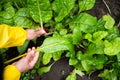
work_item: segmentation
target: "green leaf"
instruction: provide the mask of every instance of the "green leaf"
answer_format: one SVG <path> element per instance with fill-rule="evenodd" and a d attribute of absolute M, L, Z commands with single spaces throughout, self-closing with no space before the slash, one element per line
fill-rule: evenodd
<path fill-rule="evenodd" d="M 43 53 L 40 53 L 39 57 L 34 67 L 37 69 L 40 67 L 40 62 L 42 61 Z"/>
<path fill-rule="evenodd" d="M 108 29 L 108 33 L 109 33 L 106 38 L 106 39 L 110 41 L 118 37 L 119 35 L 119 31 L 118 27 L 114 26 L 113 28 Z"/>
<path fill-rule="evenodd" d="M 51 65 L 49 66 L 42 67 L 38 69 L 38 73 L 40 76 L 44 73 L 46 73 L 50 71 L 51 67 Z"/>
<path fill-rule="evenodd" d="M 109 29 L 113 27 L 115 22 L 113 18 L 109 15 L 104 15 L 103 18 L 104 21 L 106 21 L 105 26 L 106 29 Z"/>
<path fill-rule="evenodd" d="M 72 34 L 73 40 L 73 44 L 78 44 L 79 42 L 82 38 L 82 34 L 79 27 L 75 27 L 73 31 L 73 36 Z"/>
<path fill-rule="evenodd" d="M 97 31 L 99 32 L 95 32 L 93 35 L 93 39 L 94 37 L 95 42 L 97 42 L 101 40 L 107 36 L 108 34 L 108 32 L 106 31 Z"/>
<path fill-rule="evenodd" d="M 118 52 L 117 57 L 118 62 L 120 62 L 120 52 L 119 54 Z"/>
<path fill-rule="evenodd" d="M 86 53 L 91 54 L 104 54 L 104 42 L 102 41 L 96 43 L 92 43 L 89 45 L 87 50 Z"/>
<path fill-rule="evenodd" d="M 71 10 L 74 6 L 75 0 L 54 0 L 53 5 L 52 3 L 52 7 L 55 12 L 56 16 L 55 17 L 55 21 L 57 22 L 61 22 L 59 21 L 63 20 L 63 18 L 67 16 L 70 12 Z"/>
<path fill-rule="evenodd" d="M 105 54 L 110 55 L 108 56 L 117 55 L 120 51 L 119 47 L 120 45 L 120 38 L 118 37 L 116 38 L 110 42 L 106 40 L 104 42 L 105 47 L 104 50 Z"/>
<path fill-rule="evenodd" d="M 79 14 L 74 17 L 69 25 L 72 30 L 76 27 L 79 27 L 81 31 L 85 32 L 86 33 L 92 33 L 98 28 L 94 25 L 96 25 L 97 21 L 96 17 L 94 17 L 86 13 L 83 13 Z"/>
<path fill-rule="evenodd" d="M 75 70 L 75 71 L 79 76 L 83 77 L 84 73 L 80 70 Z"/>
<path fill-rule="evenodd" d="M 25 42 L 22 46 L 18 46 L 17 49 L 20 54 L 24 53 L 26 50 L 30 41 L 25 41 Z"/>
<path fill-rule="evenodd" d="M 37 50 L 37 51 L 41 51 L 45 53 L 54 53 L 60 51 L 69 50 L 73 55 L 74 53 L 74 51 L 73 46 L 69 40 L 69 39 L 62 37 L 64 38 L 60 37 L 49 37 L 51 38 L 46 38 L 43 43 Z"/>
<path fill-rule="evenodd" d="M 64 51 L 58 51 L 60 52 L 56 52 L 52 54 L 54 60 L 56 61 L 60 59 L 63 52 Z"/>
<path fill-rule="evenodd" d="M 78 60 L 74 58 L 70 58 L 69 61 L 69 65 L 76 65 L 78 62 Z"/>
<path fill-rule="evenodd" d="M 85 36 L 85 40 L 86 39 L 91 42 L 92 42 L 92 35 L 89 33 L 88 32 Z"/>
<path fill-rule="evenodd" d="M 98 27 L 96 29 L 96 31 L 105 31 L 105 26 L 104 28 L 105 22 L 101 17 L 97 22 L 98 23 L 94 26 Z"/>
<path fill-rule="evenodd" d="M 115 73 L 114 69 L 110 70 L 105 69 L 103 73 L 99 74 L 98 76 L 103 78 L 103 80 L 119 80 L 117 78 L 116 71 Z"/>
<path fill-rule="evenodd" d="M 82 60 L 81 63 L 85 71 L 89 72 L 92 68 L 91 65 L 90 60 L 85 59 L 87 60 Z"/>
<path fill-rule="evenodd" d="M 31 16 L 34 21 L 39 23 L 44 22 L 45 22 L 49 21 L 52 17 L 52 13 L 50 4 L 49 0 L 27 0 L 27 7 L 29 11 L 30 16 Z M 42 20 L 42 21 L 41 22 L 41 20 Z"/>
<path fill-rule="evenodd" d="M 34 26 L 35 26 L 33 21 L 31 20 L 30 20 L 27 8 L 22 8 L 18 10 L 14 17 L 14 24 L 18 26 L 20 26 L 24 28 L 34 28 Z"/>
<path fill-rule="evenodd" d="M 66 80 L 76 80 L 76 74 L 74 70 L 70 75 L 67 76 Z"/>
<path fill-rule="evenodd" d="M 8 2 L 9 3 L 4 4 L 4 11 L 0 12 L 0 16 L 6 19 L 8 19 L 12 18 L 15 14 L 15 10 L 13 6 L 12 7 L 12 3 Z"/>
<path fill-rule="evenodd" d="M 59 24 L 56 24 L 55 28 L 59 31 L 64 28 L 61 26 L 63 26 L 62 23 L 57 23 Z"/>
<path fill-rule="evenodd" d="M 98 55 L 94 56 L 91 60 L 92 62 L 91 66 L 92 64 L 96 69 L 101 70 L 99 69 L 103 69 L 103 67 L 106 61 L 107 61 L 107 57 L 104 55 Z"/>
<path fill-rule="evenodd" d="M 66 35 L 67 33 L 67 29 L 61 29 L 60 31 L 60 35 Z"/>
<path fill-rule="evenodd" d="M 78 51 L 76 56 L 78 60 L 82 60 L 83 56 L 82 52 L 80 51 Z"/>
<path fill-rule="evenodd" d="M 42 61 L 44 65 L 48 64 L 50 61 L 52 57 L 52 54 L 47 54 L 46 52 L 43 56 L 43 57 Z"/>
<path fill-rule="evenodd" d="M 7 19 L 0 17 L 0 24 L 4 24 L 13 25 L 14 21 L 13 22 L 13 18 L 9 19 Z"/>
<path fill-rule="evenodd" d="M 92 8 L 94 5 L 96 1 L 97 0 L 78 0 L 79 2 L 80 12 L 83 11 L 92 9 Z"/>

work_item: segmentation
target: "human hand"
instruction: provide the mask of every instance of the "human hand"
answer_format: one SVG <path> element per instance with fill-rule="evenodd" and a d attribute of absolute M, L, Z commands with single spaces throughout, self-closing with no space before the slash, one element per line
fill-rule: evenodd
<path fill-rule="evenodd" d="M 32 69 L 37 61 L 39 56 L 39 52 L 34 52 L 35 48 L 34 46 L 32 49 L 28 49 L 27 55 L 18 61 L 13 63 L 13 65 L 17 67 L 20 72 L 28 71 L 28 70 Z"/>
<path fill-rule="evenodd" d="M 43 28 L 39 28 L 36 30 L 30 29 L 26 29 L 27 35 L 27 40 L 31 40 L 35 38 L 39 37 L 44 34 L 46 34 L 46 32 Z"/>

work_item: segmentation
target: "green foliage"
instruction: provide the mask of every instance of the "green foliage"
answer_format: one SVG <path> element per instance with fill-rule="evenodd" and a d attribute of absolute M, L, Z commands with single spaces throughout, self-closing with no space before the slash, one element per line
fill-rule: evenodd
<path fill-rule="evenodd" d="M 119 80 L 120 78 L 119 73 L 120 75 L 120 48 L 119 50 L 120 42 L 120 37 L 119 29 L 116 27 L 114 19 L 109 15 L 105 15 L 99 19 L 98 19 L 94 16 L 91 15 L 84 11 L 92 9 L 95 3 L 95 0 L 15 0 L 17 1 L 12 0 L 8 2 L 7 0 L 1 0 L 0 5 L 0 24 L 7 24 L 11 25 L 20 26 L 24 28 L 31 28 L 36 29 L 38 25 L 39 26 L 43 26 L 49 28 L 49 32 L 54 34 L 46 37 L 42 44 L 37 49 L 37 51 L 40 51 L 40 55 L 38 60 L 33 70 L 22 74 L 21 80 L 33 79 L 34 80 L 33 76 L 31 74 L 35 73 L 40 75 L 40 76 L 45 73 L 50 71 L 51 68 L 54 63 L 63 57 L 64 54 L 69 60 L 69 65 L 74 67 L 74 69 L 66 78 L 66 80 L 76 80 L 76 75 L 77 73 L 80 77 L 84 75 L 83 71 L 88 73 L 89 74 L 92 72 L 99 70 L 102 70 L 98 77 L 103 77 L 103 80 Z M 29 42 L 25 42 L 24 46 L 17 47 L 19 54 L 25 52 L 27 47 L 28 47 Z M 8 50 L 4 49 L 0 49 L 0 51 L 5 57 L 4 53 Z M 50 66 L 51 60 L 52 58 L 53 62 Z M 42 65 L 40 64 L 43 63 Z"/>
<path fill-rule="evenodd" d="M 78 0 L 79 2 L 80 12 L 83 11 L 91 9 L 94 5 L 96 1 L 97 0 Z"/>
<path fill-rule="evenodd" d="M 46 38 L 43 43 L 40 47 L 39 49 L 38 47 L 38 52 L 40 49 L 41 52 L 48 53 L 52 53 L 65 50 L 69 50 L 73 55 L 74 51 L 73 46 L 69 40 L 69 39 L 61 37 L 49 37 L 51 38 Z"/>
<path fill-rule="evenodd" d="M 51 68 L 51 66 L 44 66 L 46 67 L 42 67 L 38 69 L 38 74 L 41 75 L 44 73 L 49 72 Z"/>
<path fill-rule="evenodd" d="M 25 42 L 22 46 L 18 46 L 17 49 L 20 54 L 24 53 L 26 50 L 28 46 L 29 42 L 30 41 L 25 41 Z"/>
<path fill-rule="evenodd" d="M 27 0 L 27 5 L 28 3 L 27 7 L 30 15 L 30 18 L 31 16 L 34 21 L 39 23 L 40 21 L 41 23 L 41 18 L 43 22 L 46 22 L 51 19 L 52 15 L 52 10 L 51 12 L 50 4 L 49 0 Z"/>
<path fill-rule="evenodd" d="M 52 7 L 55 12 L 55 20 L 56 22 L 60 22 L 63 18 L 69 14 L 71 10 L 74 6 L 75 0 L 54 0 L 53 4 L 52 2 Z"/>

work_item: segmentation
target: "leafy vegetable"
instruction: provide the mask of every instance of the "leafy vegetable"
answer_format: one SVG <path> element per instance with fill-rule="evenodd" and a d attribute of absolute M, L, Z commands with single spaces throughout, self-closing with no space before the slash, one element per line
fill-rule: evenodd
<path fill-rule="evenodd" d="M 105 26 L 106 29 L 108 29 L 112 28 L 115 22 L 113 18 L 109 15 L 105 15 L 104 17 L 103 15 L 103 20 L 105 20 L 106 21 Z"/>
<path fill-rule="evenodd" d="M 120 43 L 120 38 L 118 38 L 120 37 L 116 38 L 110 42 L 106 40 L 105 40 L 104 44 L 105 44 L 104 52 L 106 52 L 104 53 L 110 56 L 118 54 L 120 51 L 119 47 Z"/>
<path fill-rule="evenodd" d="M 76 0 L 54 0 L 53 4 L 52 2 L 52 7 L 55 12 L 56 17 L 55 18 L 56 22 L 61 22 L 59 21 L 63 20 L 63 18 L 69 14 L 74 5 L 75 1 Z"/>
<path fill-rule="evenodd" d="M 41 18 L 43 22 L 46 22 L 50 20 L 52 16 L 52 12 L 50 7 L 50 3 L 49 0 L 27 0 L 27 5 L 28 3 L 27 8 L 29 9 L 29 13 L 32 18 L 34 21 L 39 23 L 40 21 L 41 23 Z"/>
<path fill-rule="evenodd" d="M 41 75 L 44 73 L 49 72 L 51 68 L 51 66 L 46 66 L 38 69 L 38 74 Z"/>
<path fill-rule="evenodd" d="M 60 37 L 52 37 L 50 38 L 46 38 L 46 39 L 43 43 L 38 50 L 40 49 L 40 51 L 47 53 L 53 53 L 58 51 L 67 50 L 68 50 L 72 53 L 74 53 L 73 46 L 70 41 L 66 38 L 67 39 Z"/>
<path fill-rule="evenodd" d="M 85 32 L 86 33 L 91 33 L 95 31 L 96 29 L 95 24 L 96 26 L 97 21 L 98 20 L 94 17 L 86 13 L 82 13 L 77 15 L 73 18 L 73 19 L 71 23 L 69 24 L 71 29 L 74 29 L 74 27 L 79 27 L 81 31 Z"/>
<path fill-rule="evenodd" d="M 79 2 L 80 12 L 83 11 L 91 9 L 94 5 L 96 0 L 78 0 Z"/>

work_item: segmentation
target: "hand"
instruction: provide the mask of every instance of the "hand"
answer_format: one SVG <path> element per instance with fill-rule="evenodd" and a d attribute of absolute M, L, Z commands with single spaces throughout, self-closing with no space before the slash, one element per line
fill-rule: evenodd
<path fill-rule="evenodd" d="M 27 35 L 27 40 L 31 40 L 35 38 L 39 37 L 44 34 L 46 34 L 45 30 L 41 28 L 36 29 L 38 30 L 28 29 L 26 29 Z"/>
<path fill-rule="evenodd" d="M 39 52 L 34 52 L 35 48 L 34 46 L 32 49 L 28 49 L 27 55 L 18 61 L 12 64 L 17 67 L 20 72 L 28 71 L 28 70 L 32 69 L 37 61 L 39 56 Z"/>

